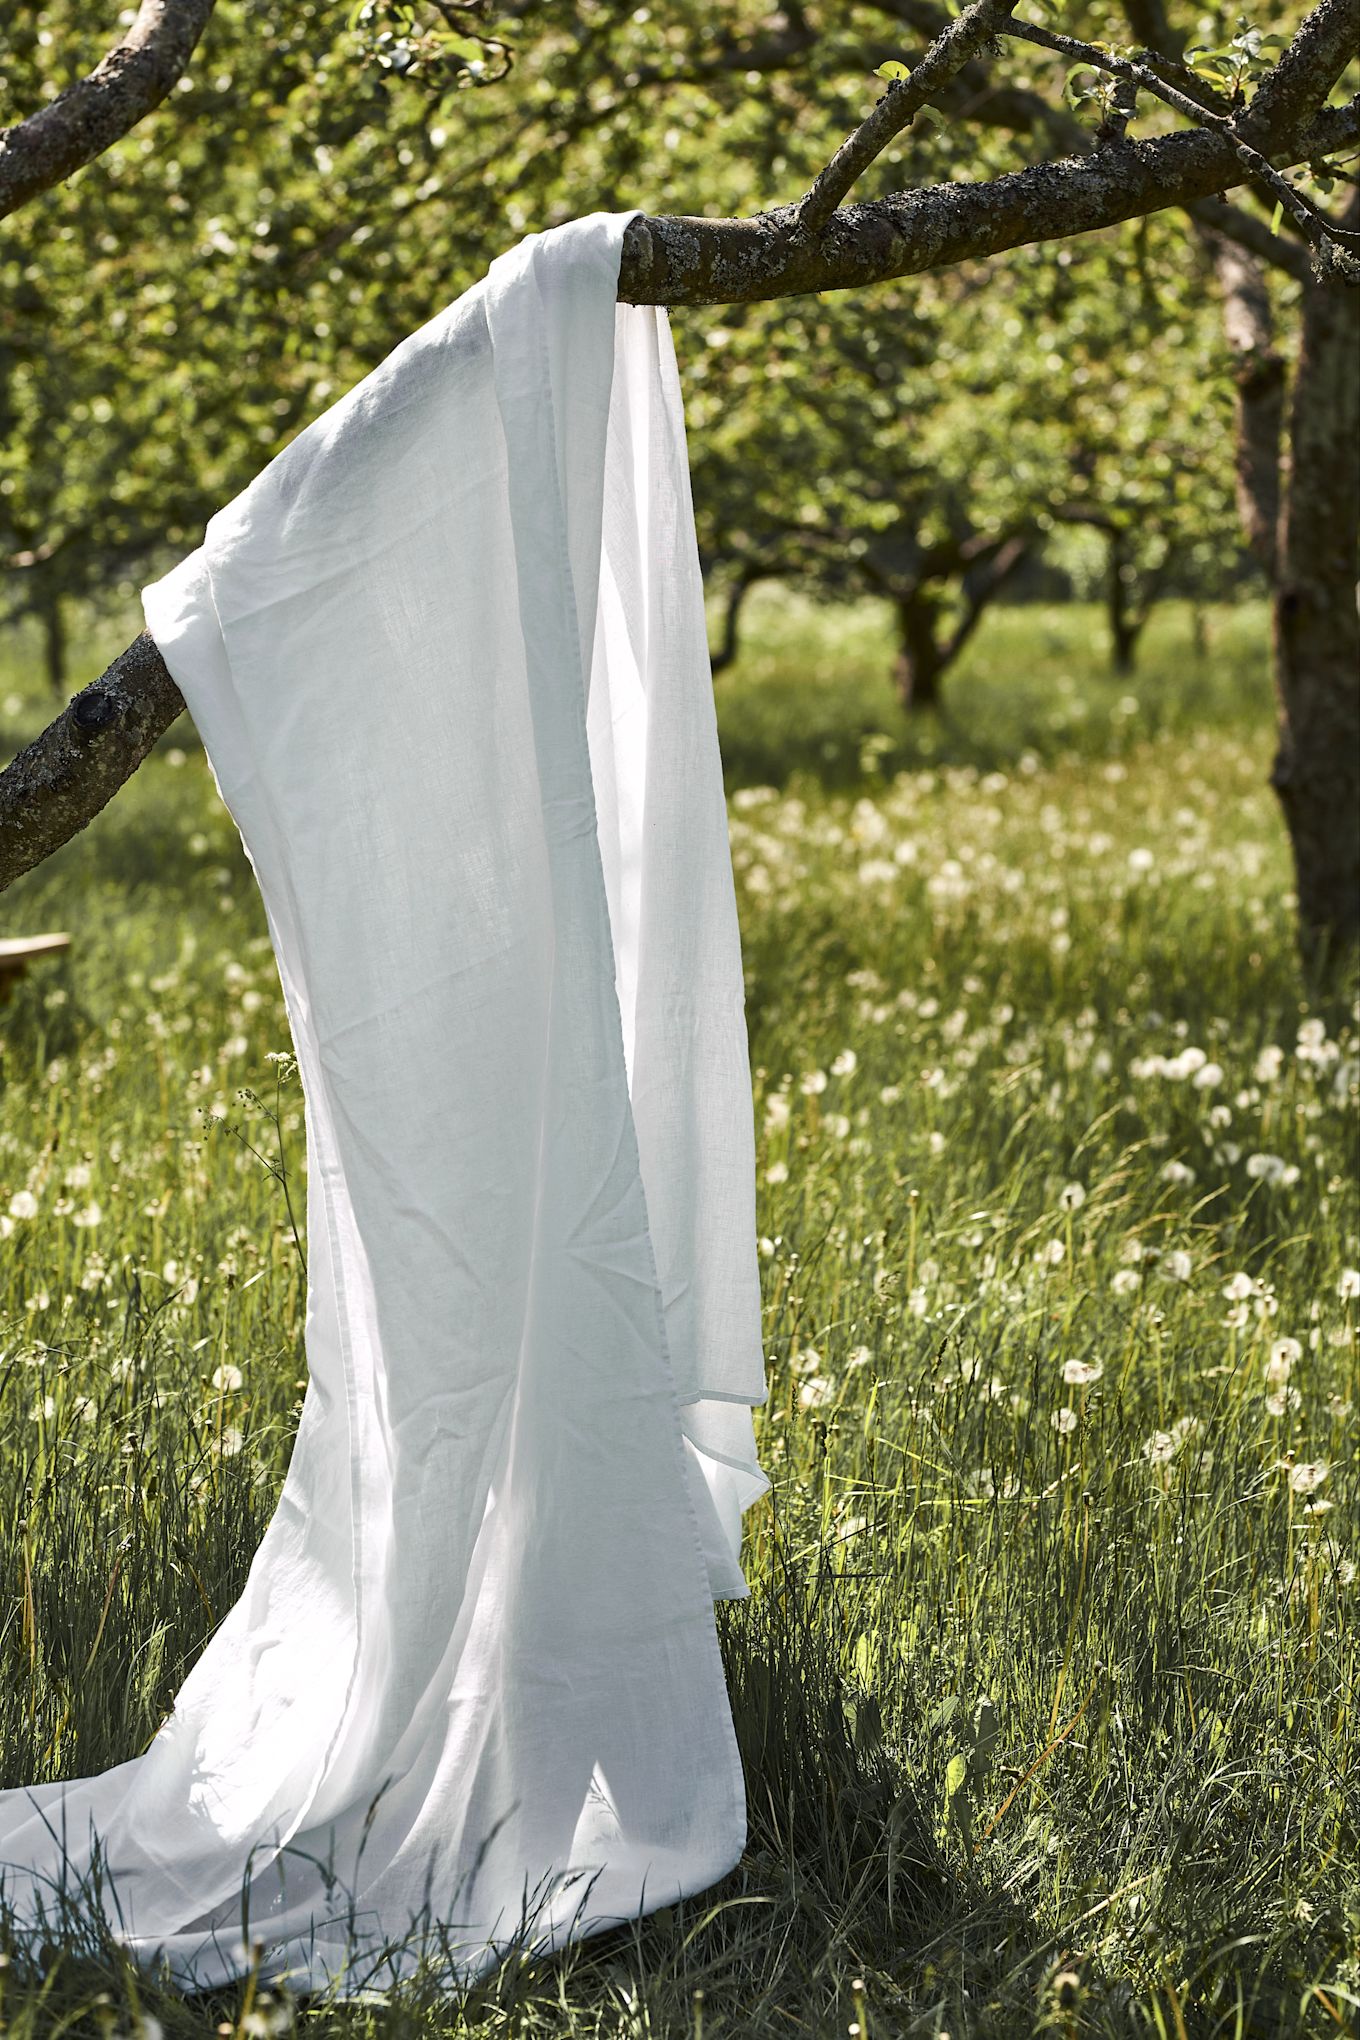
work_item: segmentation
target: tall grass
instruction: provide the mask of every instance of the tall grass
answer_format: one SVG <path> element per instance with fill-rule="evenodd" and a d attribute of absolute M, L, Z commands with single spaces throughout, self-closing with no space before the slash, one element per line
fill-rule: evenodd
<path fill-rule="evenodd" d="M 945 722 L 913 731 L 892 703 L 882 620 L 874 611 L 823 612 L 772 589 L 750 605 L 749 650 L 718 688 L 745 956 L 759 1148 L 759 1225 L 771 1393 L 758 1430 L 775 1491 L 748 1519 L 751 1602 L 719 1611 L 749 1794 L 749 1852 L 715 1892 L 542 1963 L 512 1963 L 460 2001 L 414 1984 L 383 2006 L 292 2005 L 250 1987 L 185 2003 L 74 1922 L 41 1953 L 12 1938 L 0 2006 L 14 2033 L 236 2032 L 634 2036 L 1337 2035 L 1360 2005 L 1360 1800 L 1355 1723 L 1360 1485 L 1354 1460 L 1360 1233 L 1356 1177 L 1357 1007 L 1308 1004 L 1293 961 L 1287 846 L 1265 778 L 1273 736 L 1259 612 L 1215 612 L 1197 649 L 1182 609 L 1159 616 L 1134 681 L 1107 678 L 1091 610 L 998 610 L 956 677 Z M 6 896 L 5 932 L 70 927 L 71 958 L 33 972 L 5 1009 L 0 1120 L 0 1781 L 82 1774 L 137 1752 L 240 1585 L 284 1470 L 304 1373 L 298 1198 L 303 1135 L 281 1000 L 254 886 L 191 731 L 179 728 L 88 833 Z M 0 721 L 13 741 L 43 716 L 17 644 L 0 676 Z"/>

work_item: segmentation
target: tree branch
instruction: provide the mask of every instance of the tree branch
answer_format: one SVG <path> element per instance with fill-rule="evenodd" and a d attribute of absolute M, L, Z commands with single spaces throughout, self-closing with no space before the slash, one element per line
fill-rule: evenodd
<path fill-rule="evenodd" d="M 825 225 L 864 170 L 909 123 L 916 113 L 989 41 L 999 23 L 1008 18 L 1008 0 L 973 0 L 933 42 L 906 81 L 892 84 L 872 112 L 836 152 L 797 208 L 800 228 L 814 233 Z"/>
<path fill-rule="evenodd" d="M 1349 62 L 1360 53 L 1360 0 L 1319 0 L 1259 87 L 1239 124 L 1241 135 L 1260 149 L 1269 149 L 1320 109 Z"/>
<path fill-rule="evenodd" d="M 1186 209 L 1196 226 L 1212 234 L 1224 236 L 1263 262 L 1287 273 L 1297 281 L 1308 282 L 1312 273 L 1308 255 L 1300 245 L 1272 231 L 1266 222 L 1225 198 L 1211 197 L 1192 202 Z"/>
<path fill-rule="evenodd" d="M 109 148 L 161 102 L 185 70 L 210 15 L 215 0 L 143 0 L 124 41 L 107 54 L 94 70 L 19 124 L 0 131 L 0 218 L 67 178 Z"/>
<path fill-rule="evenodd" d="M 863 286 L 991 255 L 1038 241 L 1062 239 L 1173 206 L 1183 207 L 1241 182 L 1241 163 L 1232 142 L 1216 125 L 1199 127 L 1020 170 L 989 181 L 939 185 L 833 211 L 819 230 L 810 230 L 798 204 L 746 219 L 635 218 L 624 237 L 618 291 L 623 302 L 675 306 L 739 303 Z M 100 678 L 72 699 L 63 715 L 0 773 L 0 890 L 58 848 L 98 813 L 185 705 L 153 643 L 144 635 Z M 1306 128 L 1272 149 L 1281 162 L 1310 161 L 1360 140 L 1360 99 L 1323 109 Z M 1357 0 L 1321 0 L 1319 12 L 1357 4 Z M 983 0 L 954 25 L 982 17 Z"/>
<path fill-rule="evenodd" d="M 1360 282 L 1360 267 L 1349 262 L 1341 241 L 1356 238 L 1337 228 L 1282 177 L 1243 131 L 1253 106 L 1243 112 L 1221 110 L 1208 102 L 1209 94 L 1196 98 L 1172 84 L 1146 63 L 1122 57 L 1105 49 L 1008 16 L 997 32 L 1070 57 L 1120 81 L 1128 90 L 1120 109 L 1119 138 L 1133 111 L 1137 90 L 1144 90 L 1193 122 L 1218 131 L 1228 140 L 1248 174 L 1263 184 L 1282 207 L 1290 213 L 1306 239 L 1354 281 Z M 1360 0 L 1326 0 L 1329 6 L 1349 8 L 1360 21 Z M 1334 79 L 1329 78 L 1321 93 L 1324 98 Z M 1269 122 L 1259 132 L 1270 133 Z M 1259 90 L 1265 92 L 1269 77 Z"/>
<path fill-rule="evenodd" d="M 1124 144 L 1120 148 L 1033 166 L 986 181 L 932 186 L 841 209 L 818 235 L 803 232 L 796 204 L 743 219 L 717 220 L 699 217 L 637 218 L 625 236 L 619 295 L 623 301 L 678 306 L 751 302 L 798 294 L 860 287 L 995 254 L 1031 242 L 1062 239 L 1211 195 L 1242 182 L 1241 165 L 1231 144 L 1216 130 L 1197 128 Z M 1326 109 L 1280 154 L 1285 161 L 1309 161 L 1360 140 L 1360 101 Z"/>
<path fill-rule="evenodd" d="M 133 772 L 185 705 L 153 640 L 143 632 L 100 678 L 74 696 L 60 716 L 0 773 L 0 883 L 5 886 L 52 854 L 91 820 Z"/>

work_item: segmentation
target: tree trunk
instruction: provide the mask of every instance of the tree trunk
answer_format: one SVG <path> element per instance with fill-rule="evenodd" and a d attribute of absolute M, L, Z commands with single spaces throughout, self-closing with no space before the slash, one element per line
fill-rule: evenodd
<path fill-rule="evenodd" d="M 1197 595 L 1191 598 L 1191 641 L 1192 649 L 1197 659 L 1203 659 L 1208 655 L 1210 648 L 1210 633 L 1207 606 Z"/>
<path fill-rule="evenodd" d="M 1273 630 L 1279 720 L 1278 747 L 1271 778 L 1284 810 L 1295 863 L 1301 949 L 1306 967 L 1319 970 L 1360 938 L 1360 619 L 1357 615 L 1357 572 L 1360 551 L 1360 290 L 1341 282 L 1312 280 L 1305 286 L 1301 340 L 1289 420 L 1289 458 L 1278 535 Z M 1353 198 L 1347 209 L 1348 226 L 1360 219 L 1360 201 Z"/>
<path fill-rule="evenodd" d="M 897 599 L 899 649 L 894 668 L 894 682 L 903 710 L 910 714 L 925 710 L 937 710 L 940 705 L 939 682 L 944 663 L 936 636 L 937 604 L 933 598 L 919 591 Z"/>
<path fill-rule="evenodd" d="M 1107 616 L 1110 633 L 1112 671 L 1117 676 L 1128 676 L 1134 671 L 1137 645 L 1144 619 L 1135 615 L 1129 600 L 1129 593 L 1132 569 L 1128 554 L 1128 534 L 1120 528 L 1111 528 L 1109 535 L 1107 585 Z"/>
<path fill-rule="evenodd" d="M 1201 224 L 1200 233 L 1211 255 L 1223 301 L 1225 336 L 1232 353 L 1236 400 L 1235 464 L 1237 508 L 1249 550 L 1270 580 L 1274 581 L 1280 512 L 1280 452 L 1283 429 L 1286 374 L 1284 359 L 1276 347 L 1273 308 L 1264 264 L 1224 234 Z"/>
<path fill-rule="evenodd" d="M 743 566 L 727 587 L 721 638 L 718 646 L 710 649 L 710 669 L 715 678 L 733 662 L 737 654 L 740 616 L 747 596 L 756 582 L 774 577 L 774 569 Z"/>

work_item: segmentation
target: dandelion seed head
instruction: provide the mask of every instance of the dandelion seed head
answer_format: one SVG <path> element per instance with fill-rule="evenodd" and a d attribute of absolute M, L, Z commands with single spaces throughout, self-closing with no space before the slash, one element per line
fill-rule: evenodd
<path fill-rule="evenodd" d="M 1066 1361 L 1062 1368 L 1062 1378 L 1067 1385 L 1087 1386 L 1101 1379 L 1104 1373 L 1103 1362 L 1089 1362 L 1074 1358 Z"/>

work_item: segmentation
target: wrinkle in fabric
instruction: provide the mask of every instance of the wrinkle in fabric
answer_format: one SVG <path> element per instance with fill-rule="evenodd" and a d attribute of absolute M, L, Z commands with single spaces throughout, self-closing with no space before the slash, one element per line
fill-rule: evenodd
<path fill-rule="evenodd" d="M 765 1397 L 754 1209 L 754 1142 L 740 949 L 677 373 L 665 313 L 615 302 L 625 212 L 532 235 L 289 445 L 208 527 L 203 545 L 143 595 L 148 626 L 187 701 L 263 899 L 304 1092 L 307 1159 L 307 1390 L 283 1491 L 245 1583 L 146 1752 L 96 1778 L 0 1793 L 0 1863 L 8 1902 L 36 1914 L 53 1882 L 102 1860 L 128 1947 L 200 1988 L 241 1973 L 261 1939 L 267 1976 L 346 1991 L 414 1965 L 402 1938 L 435 1924 L 443 1957 L 470 1977 L 525 1929 L 544 1948 L 710 1887 L 745 1846 L 744 1786 L 714 1622 L 714 1600 L 744 1596 L 740 1518 L 769 1484 L 757 1461 L 751 1412 Z"/>

